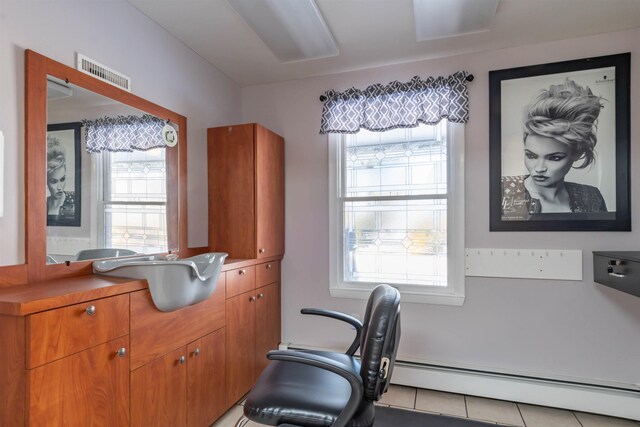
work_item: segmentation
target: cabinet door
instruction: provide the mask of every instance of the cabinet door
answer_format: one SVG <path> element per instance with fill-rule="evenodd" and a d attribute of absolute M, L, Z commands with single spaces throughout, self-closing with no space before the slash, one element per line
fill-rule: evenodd
<path fill-rule="evenodd" d="M 28 383 L 28 425 L 35 426 L 129 426 L 129 372 L 128 335 L 27 371 Z M 125 348 L 125 354 L 118 355 L 119 348 Z"/>
<path fill-rule="evenodd" d="M 255 380 L 255 310 L 256 302 L 255 291 L 251 291 L 226 300 L 226 372 L 227 384 L 226 388 L 227 406 L 231 406 L 247 393 L 253 385 Z"/>
<path fill-rule="evenodd" d="M 188 427 L 204 427 L 209 426 L 226 411 L 225 386 L 225 329 L 222 328 L 188 345 L 188 389 L 187 393 L 188 407 Z"/>
<path fill-rule="evenodd" d="M 186 426 L 187 412 L 187 378 L 186 347 L 182 347 L 131 372 L 131 426 L 170 426 L 175 427 Z"/>
<path fill-rule="evenodd" d="M 229 253 L 229 258 L 255 258 L 256 248 L 255 224 L 254 153 L 254 124 L 228 126 L 208 129 L 208 166 L 209 250 Z"/>
<path fill-rule="evenodd" d="M 262 287 L 256 290 L 257 295 L 256 306 L 256 379 L 269 363 L 266 355 L 269 351 L 277 349 L 280 342 L 281 320 L 280 306 L 280 288 L 279 283 L 275 283 Z"/>
<path fill-rule="evenodd" d="M 284 139 L 276 134 L 258 125 L 256 125 L 256 228 L 257 258 L 265 258 L 284 254 Z"/>

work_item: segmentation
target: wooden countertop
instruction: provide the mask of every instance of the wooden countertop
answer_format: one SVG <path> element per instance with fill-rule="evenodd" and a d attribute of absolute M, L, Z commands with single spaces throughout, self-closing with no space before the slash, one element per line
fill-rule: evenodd
<path fill-rule="evenodd" d="M 146 280 L 133 279 L 94 275 L 85 275 L 1 288 L 0 289 L 0 315 L 8 315 L 21 316 L 74 304 L 144 289 L 148 287 Z M 229 270 L 272 261 L 280 258 L 264 259 L 235 259 L 227 260 L 222 268 L 223 272 Z"/>
<path fill-rule="evenodd" d="M 0 314 L 17 315 L 24 315 L 69 305 L 148 288 L 145 280 L 140 280 L 91 275 L 89 276 L 79 276 L 5 288 L 0 289 Z"/>

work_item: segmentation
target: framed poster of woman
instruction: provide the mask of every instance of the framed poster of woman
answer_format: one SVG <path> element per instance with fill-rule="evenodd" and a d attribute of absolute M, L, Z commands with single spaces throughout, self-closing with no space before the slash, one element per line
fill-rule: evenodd
<path fill-rule="evenodd" d="M 81 227 L 81 138 L 80 131 L 82 125 L 78 122 L 71 123 L 51 124 L 47 126 L 47 226 L 64 226 Z"/>
<path fill-rule="evenodd" d="M 509 69 L 490 71 L 490 231 L 631 231 L 630 200 L 629 148 L 630 139 L 629 53 Z"/>

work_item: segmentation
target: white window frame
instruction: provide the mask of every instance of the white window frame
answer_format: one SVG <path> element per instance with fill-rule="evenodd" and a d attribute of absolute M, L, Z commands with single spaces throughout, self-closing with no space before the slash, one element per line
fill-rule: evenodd
<path fill-rule="evenodd" d="M 412 285 L 396 285 L 402 294 L 403 302 L 425 303 L 460 306 L 464 304 L 465 294 L 465 226 L 464 191 L 465 187 L 464 162 L 465 128 L 463 124 L 447 123 L 447 173 L 448 192 L 447 203 L 447 287 Z M 343 278 L 343 206 L 339 198 L 339 182 L 341 146 L 344 135 L 328 134 L 329 150 L 329 188 L 330 232 L 329 244 L 330 258 L 330 294 L 334 297 L 367 299 L 377 283 L 344 283 Z"/>

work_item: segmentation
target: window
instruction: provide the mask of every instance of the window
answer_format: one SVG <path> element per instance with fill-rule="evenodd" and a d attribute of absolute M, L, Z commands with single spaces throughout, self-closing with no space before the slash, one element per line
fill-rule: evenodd
<path fill-rule="evenodd" d="M 98 175 L 101 180 L 98 209 L 100 221 L 98 234 L 102 240 L 100 247 L 129 249 L 142 253 L 155 253 L 168 251 L 166 207 L 167 202 L 165 148 L 156 148 L 145 151 L 119 152 L 102 151 L 99 155 L 98 166 L 101 170 Z"/>
<path fill-rule="evenodd" d="M 378 133 L 364 130 L 352 135 L 334 135 L 330 137 L 333 154 L 330 164 L 331 212 L 331 294 L 335 296 L 366 298 L 373 287 L 379 283 L 387 283 L 400 288 L 405 301 L 461 305 L 464 300 L 464 179 L 463 172 L 464 126 L 443 122 L 434 126 L 423 125 L 410 129 L 399 129 Z"/>

